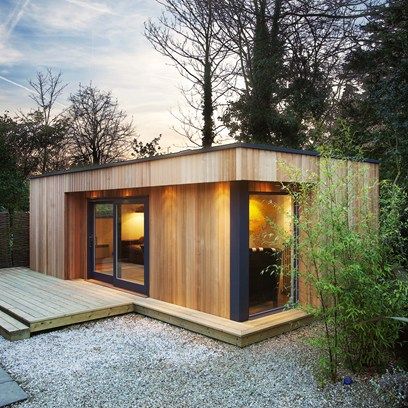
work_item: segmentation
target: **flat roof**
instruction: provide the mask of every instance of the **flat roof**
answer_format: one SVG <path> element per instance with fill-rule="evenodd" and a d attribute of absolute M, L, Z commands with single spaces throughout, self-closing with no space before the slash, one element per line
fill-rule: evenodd
<path fill-rule="evenodd" d="M 174 153 L 162 154 L 145 158 L 134 159 L 107 163 L 98 165 L 88 165 L 80 167 L 75 167 L 64 170 L 49 172 L 39 175 L 31 176 L 30 179 L 33 179 L 52 176 L 90 171 L 144 162 L 160 160 L 176 157 L 207 153 L 224 150 L 239 148 L 245 148 L 269 151 L 310 156 L 320 156 L 319 152 L 312 150 L 307 150 L 288 148 L 263 144 L 239 143 L 240 142 L 198 149 L 188 149 Z M 358 160 L 351 158 L 347 159 L 365 162 L 379 164 L 380 160 L 370 159 L 366 159 Z"/>

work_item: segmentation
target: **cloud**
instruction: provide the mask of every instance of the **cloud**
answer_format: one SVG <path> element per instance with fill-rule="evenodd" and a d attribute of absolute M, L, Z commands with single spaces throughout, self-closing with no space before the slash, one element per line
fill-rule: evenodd
<path fill-rule="evenodd" d="M 117 0 L 113 1 L 63 0 L 36 0 L 29 3 L 24 0 L 20 0 L 16 7 L 7 6 L 0 0 L 0 15 L 8 15 L 7 27 L 14 27 L 7 43 L 0 43 L 0 111 L 6 109 L 14 111 L 31 105 L 23 84 L 35 76 L 36 71 L 49 67 L 63 73 L 63 81 L 70 83 L 60 102 L 65 103 L 70 93 L 75 92 L 80 82 L 84 84 L 92 83 L 104 90 L 111 90 L 114 96 L 118 98 L 121 107 L 132 117 L 139 133 L 145 141 L 161 133 L 165 135 L 163 139 L 164 145 L 182 144 L 182 140 L 171 130 L 176 121 L 169 112 L 177 107 L 181 102 L 177 86 L 182 79 L 174 68 L 169 66 L 167 60 L 154 51 L 143 35 L 144 21 L 161 13 L 161 7 L 153 0 Z M 0 38 L 3 37 L 0 25 Z"/>
<path fill-rule="evenodd" d="M 0 27 L 0 65 L 12 64 L 20 60 L 22 56 L 20 52 L 13 47 L 8 44 L 8 40 L 17 25 L 22 17 L 26 9 L 30 2 L 30 0 L 19 0 L 11 11 L 8 15 L 4 23 Z"/>
<path fill-rule="evenodd" d="M 96 11 L 89 7 L 78 6 L 76 2 L 66 1 L 64 2 L 59 1 L 47 2 L 41 1 L 32 4 L 30 15 L 27 16 L 27 22 L 28 26 L 35 28 L 38 33 L 54 33 L 59 35 L 68 33 L 73 34 L 77 31 L 87 30 L 92 29 L 95 23 L 104 13 Z"/>
<path fill-rule="evenodd" d="M 90 10 L 105 14 L 105 13 L 114 15 L 115 13 L 111 10 L 105 5 L 100 3 L 96 3 L 88 1 L 74 0 L 64 0 L 69 3 L 80 6 L 81 7 L 86 8 Z"/>
<path fill-rule="evenodd" d="M 30 0 L 19 0 L 14 8 L 10 14 L 5 24 L 4 25 L 4 34 L 3 41 L 6 41 L 20 20 L 26 8 L 30 2 Z"/>
<path fill-rule="evenodd" d="M 0 43 L 0 66 L 3 65 L 8 65 L 13 64 L 21 60 L 22 56 L 21 52 L 20 52 L 12 47 L 10 47 L 4 44 Z M 0 35 L 1 37 L 1 33 L 0 31 Z"/>

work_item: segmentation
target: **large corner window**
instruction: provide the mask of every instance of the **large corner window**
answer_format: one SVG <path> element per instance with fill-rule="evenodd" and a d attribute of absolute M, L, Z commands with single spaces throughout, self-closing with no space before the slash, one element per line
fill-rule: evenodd
<path fill-rule="evenodd" d="M 253 316 L 267 312 L 282 309 L 293 300 L 294 290 L 294 278 L 292 274 L 294 258 L 293 247 L 293 201 L 290 195 L 278 193 L 252 193 L 249 197 L 249 315 Z"/>

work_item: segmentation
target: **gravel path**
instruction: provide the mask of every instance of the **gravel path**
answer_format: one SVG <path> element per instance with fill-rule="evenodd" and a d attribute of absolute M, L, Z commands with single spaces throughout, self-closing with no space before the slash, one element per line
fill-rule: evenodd
<path fill-rule="evenodd" d="M 150 319 L 136 315 L 128 315 L 85 324 L 34 336 L 30 339 L 11 343 L 0 337 L 0 363 L 31 397 L 15 407 L 57 407 L 61 408 L 92 407 L 262 407 L 354 407 L 382 407 L 373 388 L 369 383 L 357 380 L 351 387 L 345 388 L 340 384 L 320 390 L 311 371 L 316 361 L 316 352 L 303 342 L 306 336 L 318 327 L 306 328 L 241 349 Z"/>

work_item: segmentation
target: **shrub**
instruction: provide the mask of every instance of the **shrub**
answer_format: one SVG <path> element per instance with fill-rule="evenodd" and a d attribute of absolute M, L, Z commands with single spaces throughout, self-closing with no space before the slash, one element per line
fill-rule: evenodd
<path fill-rule="evenodd" d="M 406 205 L 406 193 L 393 184 L 384 182 L 381 186 L 381 210 L 379 214 L 372 192 L 379 187 L 377 182 L 370 181 L 370 177 L 349 161 L 320 158 L 319 176 L 310 174 L 307 182 L 285 187 L 300 206 L 300 212 L 294 222 L 300 232 L 298 247 L 301 265 L 297 272 L 311 286 L 321 303 L 315 307 L 309 306 L 308 311 L 323 321 L 324 334 L 312 342 L 324 351 L 321 365 L 325 372 L 333 381 L 337 380 L 339 366 L 344 364 L 355 372 L 367 367 L 380 367 L 388 361 L 403 322 L 388 317 L 405 315 L 408 298 L 408 288 L 405 271 L 401 267 L 404 257 L 402 252 L 403 238 L 400 232 L 402 228 L 400 215 Z"/>

